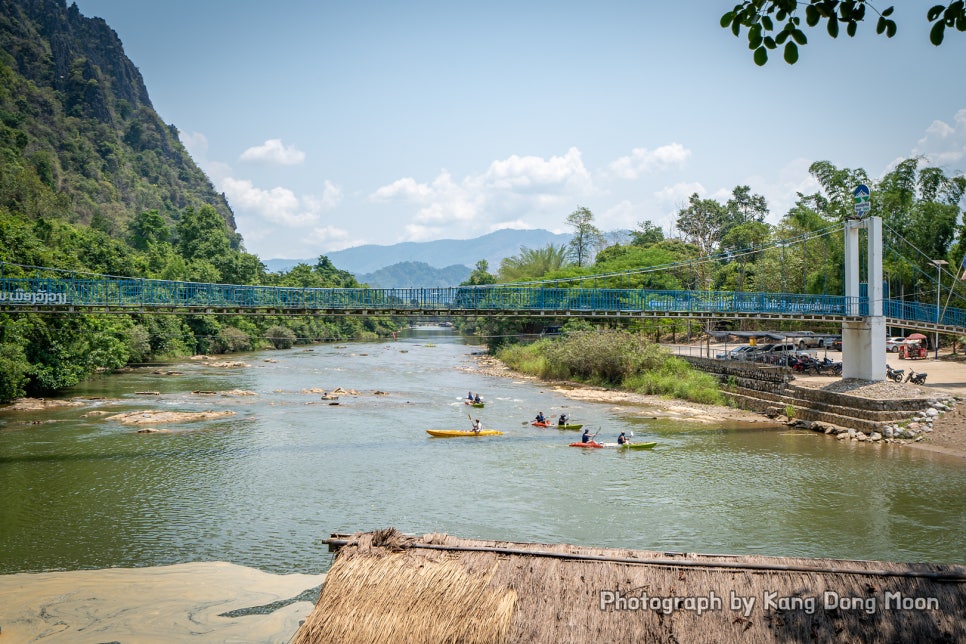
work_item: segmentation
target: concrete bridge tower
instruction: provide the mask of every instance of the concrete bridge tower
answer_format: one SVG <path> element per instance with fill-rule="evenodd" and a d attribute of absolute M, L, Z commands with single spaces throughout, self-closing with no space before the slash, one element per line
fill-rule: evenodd
<path fill-rule="evenodd" d="M 857 316 L 862 314 L 859 303 L 860 295 L 860 271 L 859 230 L 864 229 L 868 231 L 867 274 L 867 290 L 868 310 L 861 321 L 844 321 L 842 327 L 843 367 L 843 377 L 877 381 L 885 379 L 886 363 L 885 349 L 886 327 L 883 313 L 882 240 L 882 223 L 880 217 L 871 217 L 864 219 L 850 219 L 845 222 L 845 289 L 847 316 Z"/>

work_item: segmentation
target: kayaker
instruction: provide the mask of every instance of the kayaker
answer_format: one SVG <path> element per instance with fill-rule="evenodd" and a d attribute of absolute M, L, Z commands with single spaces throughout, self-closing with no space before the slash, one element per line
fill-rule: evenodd
<path fill-rule="evenodd" d="M 590 442 L 591 438 L 589 433 L 589 429 L 585 429 L 582 435 L 582 443 L 586 443 Z"/>
<path fill-rule="evenodd" d="M 618 446 L 619 445 L 629 444 L 629 440 L 627 438 L 625 434 L 625 432 L 621 432 L 617 439 Z"/>
<path fill-rule="evenodd" d="M 478 418 L 473 421 L 472 430 L 474 433 L 479 434 L 482 430 L 482 424 L 479 418 Z"/>
<path fill-rule="evenodd" d="M 561 414 L 558 420 L 558 426 L 565 426 L 567 423 L 568 418 L 565 414 Z"/>
<path fill-rule="evenodd" d="M 535 419 L 536 422 L 541 423 L 545 423 L 546 421 L 545 417 L 542 412 L 543 411 L 539 411 Z"/>
<path fill-rule="evenodd" d="M 474 398 L 473 394 L 472 392 L 468 392 L 467 396 L 467 400 L 472 402 Z"/>
<path fill-rule="evenodd" d="M 477 393 L 474 398 L 474 403 L 482 403 L 480 395 Z"/>

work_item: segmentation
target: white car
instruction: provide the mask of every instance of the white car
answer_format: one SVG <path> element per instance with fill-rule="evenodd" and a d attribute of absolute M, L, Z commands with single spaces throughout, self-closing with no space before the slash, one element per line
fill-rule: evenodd
<path fill-rule="evenodd" d="M 736 347 L 725 353 L 720 353 L 716 355 L 716 359 L 731 360 L 741 360 L 746 359 L 755 348 L 749 345 Z"/>
<path fill-rule="evenodd" d="M 886 352 L 897 353 L 900 351 L 900 347 L 905 343 L 905 337 L 890 337 L 886 339 Z"/>

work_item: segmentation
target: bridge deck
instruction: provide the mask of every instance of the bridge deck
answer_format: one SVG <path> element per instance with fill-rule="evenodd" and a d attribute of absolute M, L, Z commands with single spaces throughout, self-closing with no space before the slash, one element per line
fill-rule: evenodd
<path fill-rule="evenodd" d="M 0 278 L 0 311 L 42 313 L 270 315 L 319 316 L 419 315 L 529 317 L 744 319 L 821 321 L 828 322 L 857 321 L 869 313 L 867 298 L 783 293 L 755 293 L 716 291 L 673 291 L 638 289 L 554 288 L 502 285 L 426 288 L 367 289 L 302 288 L 216 284 L 121 278 L 94 279 L 16 278 Z M 884 300 L 883 309 L 888 325 L 959 334 L 966 334 L 966 311 L 959 309 L 938 310 L 935 306 L 897 300 Z"/>

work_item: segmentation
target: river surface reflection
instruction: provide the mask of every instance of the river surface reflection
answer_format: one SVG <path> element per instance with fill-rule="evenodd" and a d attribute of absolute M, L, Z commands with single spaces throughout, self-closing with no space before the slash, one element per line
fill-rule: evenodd
<path fill-rule="evenodd" d="M 642 419 L 634 408 L 574 401 L 535 383 L 474 374 L 470 346 L 449 331 L 416 330 L 391 343 L 329 345 L 245 354 L 246 368 L 216 368 L 197 361 L 100 378 L 70 392 L 69 396 L 104 397 L 77 408 L 0 414 L 0 572 L 148 566 L 201 561 L 224 561 L 276 573 L 318 573 L 331 561 L 322 539 L 331 533 L 394 527 L 408 533 L 444 532 L 470 538 L 572 543 L 657 550 L 962 563 L 966 545 L 966 470 L 956 461 L 909 449 L 840 443 L 822 435 L 755 426 L 709 426 Z M 564 411 L 610 440 L 623 430 L 659 443 L 653 451 L 580 450 L 566 447 L 579 434 L 531 427 L 526 421 L 542 410 L 552 418 Z M 164 424 L 165 433 L 142 434 L 99 413 L 147 410 L 233 410 L 236 415 L 212 421 Z M 470 420 L 461 399 L 468 391 L 481 392 L 488 404 L 472 413 L 506 434 L 496 438 L 436 439 L 426 436 L 425 428 L 469 428 Z M 332 406 L 307 388 L 358 390 Z M 256 396 L 224 396 L 191 392 L 253 391 Z"/>

